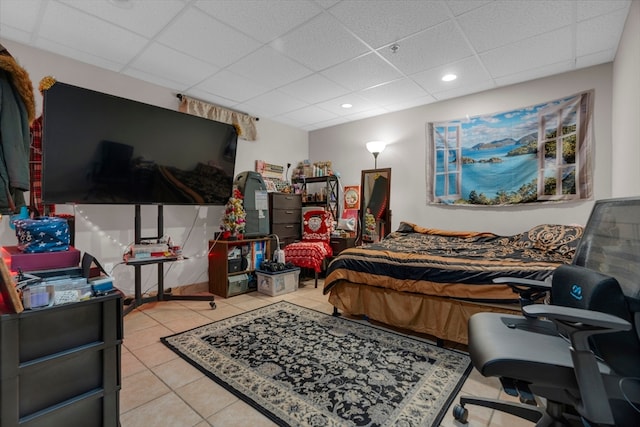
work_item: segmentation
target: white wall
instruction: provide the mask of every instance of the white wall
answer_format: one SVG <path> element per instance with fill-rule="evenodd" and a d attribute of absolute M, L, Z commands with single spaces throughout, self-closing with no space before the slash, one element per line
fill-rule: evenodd
<path fill-rule="evenodd" d="M 175 110 L 178 106 L 176 92 L 168 89 L 13 42 L 3 40 L 3 44 L 29 74 L 35 89 L 38 113 L 41 109 L 41 96 L 37 89 L 40 80 L 45 76 L 50 75 L 63 82 Z M 165 288 L 208 281 L 208 265 L 206 255 L 209 240 L 218 229 L 223 207 L 165 206 L 164 211 L 165 234 L 172 237 L 175 242 L 183 245 L 183 253 L 190 259 L 180 263 L 172 263 L 165 266 Z M 133 242 L 134 206 L 110 205 L 57 205 L 57 213 L 74 213 L 76 217 L 76 247 L 83 252 L 88 252 L 95 256 L 104 264 L 119 263 L 126 246 Z M 235 172 L 254 170 L 257 159 L 285 166 L 288 162 L 295 166 L 300 160 L 308 158 L 308 132 L 263 119 L 257 122 L 258 141 L 239 140 Z M 117 287 L 129 294 L 133 293 L 133 268 L 117 264 L 113 272 Z M 156 208 L 152 206 L 142 206 L 143 236 L 156 236 Z M 0 225 L 0 245 L 13 245 L 17 243 L 15 235 L 8 225 L 8 217 L 4 216 Z M 156 266 L 143 267 L 142 291 L 156 290 Z"/>
<path fill-rule="evenodd" d="M 311 132 L 309 138 L 311 160 L 332 159 L 335 170 L 340 171 L 343 186 L 360 184 L 360 170 L 374 167 L 374 157 L 366 151 L 365 141 L 382 139 L 390 143 L 378 158 L 378 167 L 392 167 L 390 206 L 392 210 L 392 229 L 397 229 L 400 221 L 412 222 L 425 226 L 445 229 L 491 231 L 501 234 L 514 234 L 541 223 L 584 224 L 592 207 L 592 201 L 588 201 L 529 207 L 498 207 L 490 208 L 426 205 L 426 123 L 511 110 L 541 103 L 590 89 L 595 89 L 594 131 L 595 153 L 594 187 L 596 199 L 609 197 L 611 192 L 611 91 L 612 63 L 581 70 L 427 105 Z"/>
<path fill-rule="evenodd" d="M 614 166 L 612 170 L 612 195 L 618 197 L 640 195 L 640 139 L 640 0 L 634 0 L 631 5 L 614 63 L 613 72 L 612 141 Z"/>

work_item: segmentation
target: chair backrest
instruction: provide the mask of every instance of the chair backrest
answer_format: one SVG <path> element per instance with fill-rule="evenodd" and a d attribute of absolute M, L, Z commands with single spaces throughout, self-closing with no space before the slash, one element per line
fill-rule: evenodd
<path fill-rule="evenodd" d="M 592 309 L 616 315 L 634 323 L 634 331 L 600 335 L 594 340 L 595 350 L 617 372 L 627 375 L 640 376 L 640 366 L 637 362 L 640 357 L 640 197 L 628 198 L 608 199 L 596 201 L 575 254 L 573 264 L 603 273 L 616 279 L 623 296 L 604 296 L 596 289 L 595 295 L 585 301 Z M 627 300 L 620 303 L 620 298 Z"/>
<path fill-rule="evenodd" d="M 333 225 L 333 219 L 331 213 L 327 211 L 318 209 L 319 210 L 311 210 L 303 212 L 303 226 L 302 241 L 320 241 L 329 242 L 331 236 Z"/>

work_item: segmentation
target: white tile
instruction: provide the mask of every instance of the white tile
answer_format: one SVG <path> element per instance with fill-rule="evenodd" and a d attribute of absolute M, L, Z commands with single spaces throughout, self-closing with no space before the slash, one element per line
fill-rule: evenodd
<path fill-rule="evenodd" d="M 260 44 L 238 31 L 192 7 L 171 23 L 156 39 L 168 46 L 220 67 L 226 66 L 243 57 L 258 48 Z"/>
<path fill-rule="evenodd" d="M 322 72 L 322 75 L 334 81 L 340 81 L 341 84 L 350 89 L 355 91 L 381 84 L 401 78 L 403 75 L 374 53 L 370 53 L 347 62 L 335 66 Z"/>
<path fill-rule="evenodd" d="M 553 32 L 534 37 L 489 51 L 479 56 L 481 60 L 493 78 L 498 78 L 525 71 L 573 59 L 572 38 L 570 28 L 564 28 Z M 554 46 L 549 48 L 546 46 Z"/>
<path fill-rule="evenodd" d="M 349 92 L 349 90 L 331 80 L 328 79 L 320 74 L 313 74 L 306 77 L 279 88 L 280 91 L 288 94 L 301 100 L 312 104 L 323 101 L 343 95 Z"/>
<path fill-rule="evenodd" d="M 320 8 L 311 1 L 305 0 L 290 1 L 286 0 L 267 1 L 261 0 L 223 1 L 200 0 L 195 3 L 197 7 L 219 20 L 249 35 L 260 42 L 267 43 L 297 27 L 321 12 Z"/>
<path fill-rule="evenodd" d="M 75 0 L 58 0 L 61 2 L 76 9 L 81 10 L 98 18 L 142 35 L 146 37 L 152 37 L 165 27 L 170 21 L 185 5 L 184 1 L 176 0 L 134 1 L 124 3 L 120 6 L 118 1 L 97 1 Z"/>
<path fill-rule="evenodd" d="M 449 90 L 453 88 L 463 88 L 465 86 L 492 79 L 489 74 L 477 58 L 474 56 L 414 74 L 409 76 L 414 80 L 428 92 L 433 93 Z M 451 73 L 457 75 L 458 79 L 448 82 L 442 82 L 442 76 Z"/>
<path fill-rule="evenodd" d="M 374 49 L 394 42 L 450 19 L 444 3 L 425 1 L 411 2 L 385 1 L 351 0 L 340 2 L 328 11 L 349 28 L 359 37 Z"/>
<path fill-rule="evenodd" d="M 412 100 L 410 99 L 426 96 L 427 94 L 423 88 L 413 81 L 407 78 L 403 78 L 392 82 L 376 86 L 359 92 L 363 97 L 383 107 L 387 105 Z"/>
<path fill-rule="evenodd" d="M 245 105 L 250 108 L 260 112 L 265 116 L 275 116 L 302 108 L 306 105 L 296 99 L 278 91 L 271 91 L 250 100 L 244 103 L 238 105 L 243 109 Z"/>
<path fill-rule="evenodd" d="M 227 70 L 223 70 L 208 78 L 201 83 L 195 88 L 239 103 L 256 96 L 265 93 L 270 90 L 267 86 L 261 85 L 253 80 Z"/>
<path fill-rule="evenodd" d="M 471 56 L 473 52 L 468 43 L 452 21 L 448 21 L 398 42 L 399 47 L 395 53 L 386 47 L 377 51 L 405 74 L 411 74 L 436 67 Z"/>
<path fill-rule="evenodd" d="M 590 19 L 590 20 L 581 22 L 577 24 L 576 37 L 577 41 L 576 52 L 577 56 L 582 56 L 609 49 L 612 46 L 617 46 L 622 33 L 623 26 L 628 12 L 626 9 L 621 9 L 610 14 Z"/>
<path fill-rule="evenodd" d="M 482 7 L 473 10 L 459 17 L 458 22 L 469 41 L 478 52 L 482 52 L 565 26 L 570 25 L 573 14 L 573 6 L 571 1 L 542 0 L 532 1 L 516 1 L 502 0 L 489 3 Z"/>
<path fill-rule="evenodd" d="M 136 58 L 129 64 L 134 68 L 165 79 L 176 82 L 180 82 L 184 86 L 191 86 L 200 82 L 218 70 L 219 69 L 215 66 L 160 44 L 154 43 L 148 47 Z"/>
<path fill-rule="evenodd" d="M 265 46 L 260 49 L 247 56 L 229 67 L 228 71 L 236 73 L 257 83 L 271 89 L 290 83 L 310 74 L 312 71 L 284 56 L 269 46 Z"/>
<path fill-rule="evenodd" d="M 147 43 L 147 39 L 130 31 L 110 24 L 93 16 L 56 2 L 49 2 L 38 29 L 38 36 L 83 53 L 88 54 L 111 61 L 124 64 L 131 60 Z"/>
<path fill-rule="evenodd" d="M 293 59 L 315 71 L 319 71 L 367 52 L 368 48 L 349 32 L 334 18 L 325 14 L 321 14 L 303 26 L 272 42 L 271 46 Z"/>

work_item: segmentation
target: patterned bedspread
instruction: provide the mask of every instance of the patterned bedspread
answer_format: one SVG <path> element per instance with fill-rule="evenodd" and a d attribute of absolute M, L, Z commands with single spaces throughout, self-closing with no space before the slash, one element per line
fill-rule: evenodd
<path fill-rule="evenodd" d="M 505 276 L 539 280 L 546 279 L 558 265 L 570 263 L 583 230 L 581 226 L 556 225 L 544 224 L 533 228 L 526 232 L 510 236 L 502 236 L 491 233 L 481 232 L 446 231 L 426 228 L 403 222 L 399 229 L 378 243 L 343 251 L 329 265 L 323 293 L 328 293 L 335 285 L 342 281 L 392 289 L 399 291 L 473 299 L 473 288 L 491 286 L 503 292 L 487 293 L 488 288 L 481 290 L 479 299 L 513 299 L 514 295 L 503 285 L 493 285 L 492 279 Z"/>

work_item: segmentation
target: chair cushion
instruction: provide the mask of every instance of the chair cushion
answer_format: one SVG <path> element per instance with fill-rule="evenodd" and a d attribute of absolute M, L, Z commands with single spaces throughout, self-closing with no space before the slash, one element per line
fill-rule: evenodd
<path fill-rule="evenodd" d="M 306 211 L 303 215 L 303 233 L 302 240 L 307 241 L 324 241 L 329 242 L 330 240 L 332 229 L 332 218 L 331 213 L 324 210 L 312 210 L 310 211 Z"/>
<path fill-rule="evenodd" d="M 557 334 L 554 324 L 545 320 L 529 319 L 519 316 L 484 312 L 473 315 L 469 321 L 469 351 L 473 365 L 483 376 L 507 377 L 533 383 L 539 386 L 549 385 L 556 388 L 562 384 L 562 388 L 577 390 L 577 386 L 568 342 Z M 611 371 L 602 364 L 601 371 L 606 372 Z"/>
<path fill-rule="evenodd" d="M 301 241 L 290 244 L 285 247 L 285 258 L 286 262 L 290 262 L 298 267 L 314 269 L 314 271 L 318 273 L 322 271 L 325 258 L 332 256 L 332 247 L 326 242 L 317 242 Z"/>

